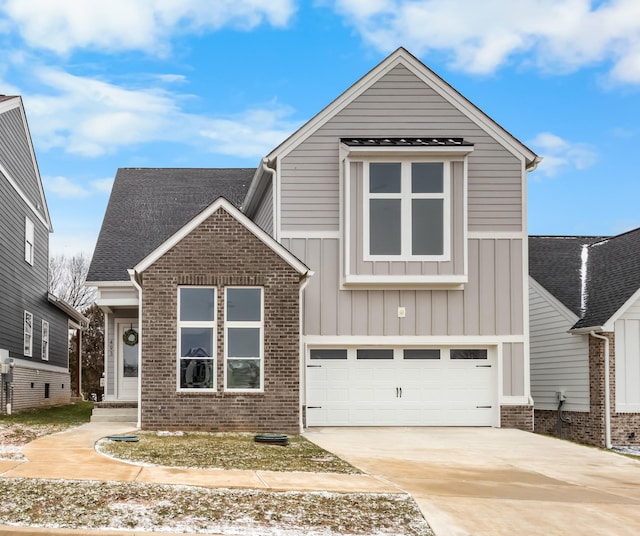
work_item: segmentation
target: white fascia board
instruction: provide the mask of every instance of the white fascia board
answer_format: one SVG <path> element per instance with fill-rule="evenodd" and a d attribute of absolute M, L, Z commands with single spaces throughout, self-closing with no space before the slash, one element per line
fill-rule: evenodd
<path fill-rule="evenodd" d="M 16 368 L 22 368 L 34 370 L 40 370 L 49 372 L 62 373 L 68 373 L 69 371 L 68 367 L 64 367 L 52 365 L 36 361 L 28 361 L 29 358 L 23 358 L 20 357 L 16 358 L 12 358 L 14 362 Z"/>
<path fill-rule="evenodd" d="M 435 90 L 444 98 L 482 128 L 511 153 L 518 158 L 527 161 L 527 169 L 533 169 L 540 159 L 537 155 L 508 132 L 415 57 L 403 48 L 399 48 L 365 75 L 293 134 L 271 152 L 267 158 L 284 157 L 371 86 L 398 65 L 402 65 Z"/>
<path fill-rule="evenodd" d="M 4 167 L 0 165 L 0 169 L 18 193 L 24 200 L 40 221 L 44 223 L 50 233 L 53 232 L 50 216 L 41 178 L 31 138 L 27 120 L 21 96 L 16 97 L 0 103 L 0 113 L 18 108 L 20 112 L 25 132 L 31 158 L 31 164 L 37 181 L 44 214 L 43 216 L 29 201 L 23 191 L 19 188 L 17 184 L 9 175 Z"/>
<path fill-rule="evenodd" d="M 133 270 L 137 273 L 142 273 L 166 253 L 175 246 L 218 210 L 222 209 L 235 219 L 257 238 L 277 254 L 294 269 L 302 275 L 309 273 L 309 268 L 301 261 L 253 222 L 244 214 L 224 198 L 220 197 L 189 222 L 136 265 Z"/>
<path fill-rule="evenodd" d="M 359 288 L 366 287 L 372 289 L 412 289 L 410 288 L 422 289 L 429 288 L 441 290 L 460 290 L 464 288 L 464 284 L 468 283 L 468 277 L 465 275 L 448 275 L 438 276 L 434 275 L 418 276 L 382 276 L 360 275 L 345 275 L 341 286 L 347 289 L 352 288 Z"/>
<path fill-rule="evenodd" d="M 84 286 L 98 287 L 98 289 L 102 288 L 117 287 L 134 287 L 130 280 L 125 281 L 121 280 L 122 281 L 86 281 Z"/>
<path fill-rule="evenodd" d="M 572 327 L 579 319 L 579 317 L 569 309 L 531 276 L 529 276 L 529 284 L 544 300 L 560 314 L 565 317 Z"/>
<path fill-rule="evenodd" d="M 261 190 L 261 188 L 265 173 L 263 169 L 263 163 L 267 163 L 265 159 L 262 159 L 251 181 L 249 189 L 241 205 L 242 211 L 246 214 L 251 217 L 253 216 L 252 212 L 255 204 L 259 199 L 254 199 L 257 191 Z"/>
<path fill-rule="evenodd" d="M 138 298 L 105 298 L 95 300 L 95 304 L 102 308 L 109 308 L 109 309 L 121 307 L 137 307 L 139 302 Z"/>
<path fill-rule="evenodd" d="M 604 325 L 603 328 L 604 331 L 613 332 L 614 328 L 615 322 L 623 316 L 630 307 L 640 299 L 640 287 L 632 295 L 607 321 Z"/>
<path fill-rule="evenodd" d="M 16 192 L 19 196 L 29 208 L 35 217 L 47 228 L 48 232 L 52 232 L 52 228 L 50 223 L 47 219 L 32 203 L 18 184 L 11 176 L 6 168 L 0 162 L 0 172 L 7 180 L 11 186 Z"/>

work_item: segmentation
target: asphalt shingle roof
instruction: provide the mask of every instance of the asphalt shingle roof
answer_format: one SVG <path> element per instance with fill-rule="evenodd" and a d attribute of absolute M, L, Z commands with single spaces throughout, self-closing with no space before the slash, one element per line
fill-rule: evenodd
<path fill-rule="evenodd" d="M 240 206 L 249 188 L 255 169 L 251 168 L 217 169 L 201 168 L 122 168 L 117 171 L 110 198 L 87 277 L 87 281 L 129 281 L 127 271 L 159 246 L 220 196 L 224 197 L 236 206 Z"/>
<path fill-rule="evenodd" d="M 377 147 L 375 146 L 390 147 L 421 146 L 473 146 L 473 144 L 464 140 L 463 138 L 434 138 L 430 137 L 414 138 L 390 138 L 342 138 L 341 142 L 348 146 L 356 147 L 360 146 L 365 147 Z"/>
<path fill-rule="evenodd" d="M 530 275 L 569 309 L 580 318 L 573 328 L 598 327 L 604 325 L 626 302 L 640 287 L 640 228 L 629 232 L 611 237 L 557 236 L 533 236 L 529 238 L 529 259 Z M 583 246 L 586 246 L 586 260 L 584 274 L 582 270 Z"/>

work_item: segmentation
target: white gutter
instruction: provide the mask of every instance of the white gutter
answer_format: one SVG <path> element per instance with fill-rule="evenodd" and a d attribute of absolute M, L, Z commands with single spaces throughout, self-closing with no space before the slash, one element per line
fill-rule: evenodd
<path fill-rule="evenodd" d="M 141 410 L 142 374 L 142 343 L 143 339 L 142 328 L 142 289 L 137 280 L 137 274 L 134 270 L 130 269 L 128 271 L 131 280 L 138 293 L 138 331 L 139 335 L 138 346 L 138 403 L 137 428 L 141 428 L 141 416 L 142 408 Z"/>
<path fill-rule="evenodd" d="M 303 315 L 304 311 L 303 304 L 303 292 L 314 274 L 314 272 L 310 270 L 305 274 L 299 289 L 299 364 L 300 368 L 299 387 L 299 419 L 300 433 L 302 434 L 304 430 L 303 414 L 302 410 L 304 403 L 303 396 L 306 395 L 306 358 L 303 337 Z M 304 390 L 302 387 L 304 384 Z"/>
<path fill-rule="evenodd" d="M 611 438 L 611 426 L 610 403 L 609 357 L 610 359 L 609 338 L 594 332 L 596 331 L 591 331 L 590 335 L 596 338 L 604 341 L 604 376 L 605 398 L 605 449 L 612 449 Z"/>

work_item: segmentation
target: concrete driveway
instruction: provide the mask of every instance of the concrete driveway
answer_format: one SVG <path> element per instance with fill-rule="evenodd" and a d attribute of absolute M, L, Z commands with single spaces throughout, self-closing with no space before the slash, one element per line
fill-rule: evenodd
<path fill-rule="evenodd" d="M 307 438 L 374 476 L 390 481 L 414 497 L 437 536 L 488 535 L 495 536 L 532 535 L 640 535 L 640 462 L 615 454 L 517 430 L 485 428 L 313 428 L 305 434 Z"/>

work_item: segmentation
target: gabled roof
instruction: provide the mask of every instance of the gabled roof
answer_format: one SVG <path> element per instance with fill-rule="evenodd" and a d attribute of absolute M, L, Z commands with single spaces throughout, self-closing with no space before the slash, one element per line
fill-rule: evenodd
<path fill-rule="evenodd" d="M 88 282 L 129 281 L 128 269 L 132 268 L 196 216 L 208 207 L 220 196 L 226 197 L 232 204 L 239 206 L 245 196 L 255 169 L 147 168 L 120 168 L 117 173 L 87 278 Z"/>
<path fill-rule="evenodd" d="M 219 197 L 208 207 L 187 223 L 137 264 L 133 269 L 137 273 L 141 273 L 152 265 L 166 253 L 175 246 L 218 210 L 223 210 L 272 250 L 301 275 L 313 275 L 306 265 L 252 221 L 236 207 L 223 197 Z"/>
<path fill-rule="evenodd" d="M 535 153 L 502 127 L 404 48 L 400 47 L 370 71 L 269 153 L 262 161 L 266 164 L 285 156 L 299 145 L 385 75 L 401 64 L 432 88 L 490 135 L 507 150 L 525 162 L 527 169 L 533 170 L 541 159 Z M 253 205 L 253 197 L 256 190 L 260 190 L 260 183 L 264 175 L 263 170 L 259 168 L 244 205 Z"/>
<path fill-rule="evenodd" d="M 595 237 L 561 236 L 548 237 L 532 236 L 529 240 L 529 257 L 530 275 L 547 290 L 580 318 L 572 329 L 601 328 L 614 320 L 621 314 L 640 290 L 640 228 L 612 237 Z"/>
<path fill-rule="evenodd" d="M 0 177 L 4 177 L 40 221 L 46 226 L 49 232 L 53 231 L 45 195 L 22 100 L 20 96 L 12 96 L 0 95 Z"/>

